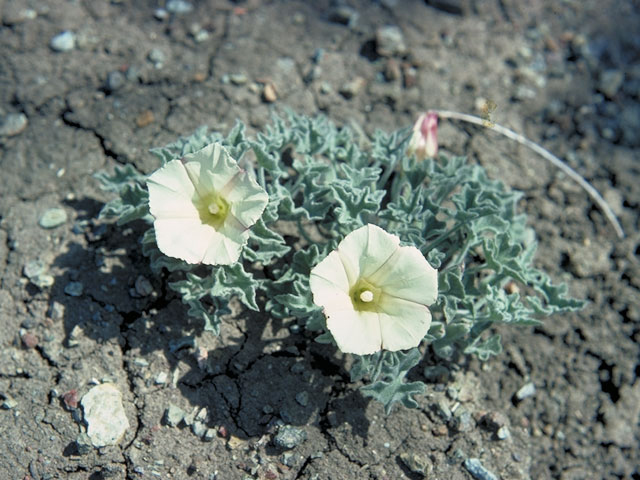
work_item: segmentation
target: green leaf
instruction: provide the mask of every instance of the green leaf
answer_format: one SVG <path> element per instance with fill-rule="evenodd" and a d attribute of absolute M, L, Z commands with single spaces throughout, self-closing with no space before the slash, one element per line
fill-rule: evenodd
<path fill-rule="evenodd" d="M 417 408 L 418 404 L 412 396 L 424 393 L 426 388 L 423 382 L 406 382 L 405 378 L 409 370 L 416 366 L 419 362 L 421 357 L 419 351 L 415 348 L 404 352 L 392 352 L 386 351 L 381 354 L 375 369 L 376 373 L 370 384 L 362 387 L 361 391 L 365 397 L 371 397 L 383 404 L 387 415 L 391 412 L 394 403 L 400 403 L 409 408 Z M 362 373 L 357 371 L 356 376 Z"/>
<path fill-rule="evenodd" d="M 480 360 L 485 361 L 492 355 L 496 356 L 502 352 L 501 337 L 497 334 L 484 341 L 475 341 L 466 347 L 464 351 L 465 354 L 476 354 Z"/>

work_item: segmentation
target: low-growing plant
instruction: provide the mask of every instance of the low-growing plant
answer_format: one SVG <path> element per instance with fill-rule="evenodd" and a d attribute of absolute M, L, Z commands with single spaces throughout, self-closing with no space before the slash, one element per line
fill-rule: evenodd
<path fill-rule="evenodd" d="M 501 335 L 489 331 L 494 324 L 537 325 L 545 315 L 579 309 L 584 302 L 566 297 L 566 285 L 554 285 L 547 274 L 532 266 L 537 245 L 534 233 L 517 207 L 521 194 L 488 177 L 484 169 L 461 158 L 438 154 L 433 116 L 422 116 L 413 131 L 407 128 L 389 134 L 379 131 L 365 143 L 346 128 L 338 128 L 324 117 L 311 118 L 290 113 L 285 118 L 275 117 L 272 124 L 254 137 L 248 137 L 241 122 L 226 136 L 200 127 L 193 135 L 152 151 L 160 160 L 160 169 L 147 177 L 130 165 L 116 168 L 114 175 L 97 174 L 104 188 L 118 195 L 102 209 L 101 217 L 116 219 L 119 225 L 139 219 L 150 225 L 142 237 L 143 250 L 156 274 L 166 276 L 163 271 L 182 272 L 182 279 L 168 284 L 188 307 L 188 314 L 202 320 L 204 329 L 218 335 L 230 298 L 235 296 L 248 310 L 264 309 L 272 318 L 293 319 L 316 335 L 316 342 L 332 343 L 356 356 L 350 371 L 351 381 L 368 380 L 361 392 L 383 403 L 387 413 L 397 401 L 409 407 L 418 406 L 413 396 L 426 390 L 423 382 L 406 380 L 407 373 L 421 361 L 426 346 L 442 359 L 450 359 L 457 353 L 472 354 L 483 360 L 501 352 Z M 285 233 L 296 238 L 285 242 Z"/>

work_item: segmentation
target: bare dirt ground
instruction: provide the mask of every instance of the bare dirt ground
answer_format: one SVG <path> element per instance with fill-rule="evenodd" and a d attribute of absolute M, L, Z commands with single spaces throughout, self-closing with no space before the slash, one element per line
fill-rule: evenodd
<path fill-rule="evenodd" d="M 0 403 L 0 479 L 204 479 L 469 479 L 468 458 L 478 458 L 483 468 L 472 478 L 533 479 L 640 479 L 640 286 L 638 210 L 640 199 L 640 65 L 639 6 L 637 1 L 480 0 L 307 2 L 195 0 L 191 3 L 121 0 L 0 0 Z M 440 148 L 484 164 L 492 176 L 525 193 L 522 205 L 540 239 L 537 264 L 590 304 L 580 313 L 549 318 L 541 328 L 501 329 L 506 353 L 484 364 L 468 357 L 444 366 L 448 373 L 433 379 L 417 410 L 396 407 L 389 417 L 348 382 L 345 356 L 264 316 L 240 312 L 223 325 L 221 338 L 214 338 L 186 316 L 186 308 L 152 275 L 140 249 L 136 225 L 123 230 L 96 219 L 106 195 L 91 175 L 129 161 L 147 173 L 157 165 L 147 149 L 168 143 L 204 124 L 226 133 L 239 117 L 256 132 L 268 123 L 272 111 L 288 107 L 299 113 L 323 113 L 335 122 L 371 133 L 376 128 L 392 130 L 411 124 L 421 110 L 437 108 L 480 114 L 485 99 L 497 105 L 490 119 L 525 134 L 567 160 L 602 192 L 620 218 L 627 235 L 622 241 L 582 190 L 530 151 L 483 129 L 445 121 L 440 125 Z M 96 383 L 113 381 L 122 395 L 129 426 L 120 444 L 97 449 L 87 444 L 78 402 Z M 287 449 L 273 439 L 278 420 L 305 432 Z M 62 208 L 68 219 L 50 230 L 39 224 L 50 208 Z M 205 412 L 174 425 L 164 416 L 170 405 L 174 414 Z M 519 401 L 515 393 L 531 382 L 536 389 Z M 413 374 L 419 378 L 432 363 L 425 361 Z M 51 40 L 63 31 L 73 32 L 52 45 Z"/>

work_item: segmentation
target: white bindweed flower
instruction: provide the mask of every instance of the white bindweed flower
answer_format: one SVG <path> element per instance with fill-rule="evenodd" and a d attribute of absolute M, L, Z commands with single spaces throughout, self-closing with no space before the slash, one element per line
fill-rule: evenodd
<path fill-rule="evenodd" d="M 416 347 L 427 333 L 431 323 L 431 314 L 428 308 L 437 299 L 437 272 L 427 261 L 417 248 L 409 246 L 400 246 L 400 239 L 377 226 L 369 224 L 350 233 L 341 241 L 337 248 L 311 270 L 310 285 L 314 302 L 323 308 L 328 328 L 340 349 L 346 353 L 371 354 L 383 349 L 394 351 Z"/>
<path fill-rule="evenodd" d="M 237 261 L 249 234 L 247 229 L 260 218 L 268 202 L 268 195 L 236 162 L 220 144 L 211 144 L 196 152 L 186 155 L 180 160 L 172 160 L 149 177 L 148 182 L 150 211 L 155 219 L 154 226 L 157 244 L 161 252 L 168 256 L 181 259 L 189 263 L 220 264 L 230 264 Z"/>
<path fill-rule="evenodd" d="M 416 155 L 416 159 L 423 160 L 426 158 L 432 158 L 436 156 L 438 151 L 437 133 L 438 119 L 437 112 L 430 111 L 420 115 L 413 128 L 413 133 L 408 146 L 407 151 L 407 155 Z"/>

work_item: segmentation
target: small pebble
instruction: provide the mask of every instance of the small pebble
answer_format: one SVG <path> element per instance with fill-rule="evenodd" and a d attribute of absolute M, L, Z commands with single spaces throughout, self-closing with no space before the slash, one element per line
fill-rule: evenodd
<path fill-rule="evenodd" d="M 500 412 L 492 411 L 482 416 L 479 423 L 488 430 L 492 432 L 497 432 L 501 428 L 508 424 L 508 419 L 504 414 Z"/>
<path fill-rule="evenodd" d="M 21 338 L 22 342 L 26 348 L 30 349 L 35 348 L 38 344 L 38 338 L 33 334 L 29 332 L 22 334 Z"/>
<path fill-rule="evenodd" d="M 166 59 L 166 57 L 165 53 L 161 50 L 157 48 L 155 48 L 150 51 L 148 55 L 148 59 L 157 67 L 155 68 L 160 68 Z"/>
<path fill-rule="evenodd" d="M 35 19 L 37 16 L 37 12 L 34 10 L 29 8 L 25 8 L 19 5 L 20 2 L 10 2 L 4 7 L 2 22 L 9 26 L 18 24 L 26 21 Z"/>
<path fill-rule="evenodd" d="M 329 20 L 333 22 L 352 27 L 356 24 L 359 16 L 358 12 L 354 9 L 346 5 L 340 5 L 331 10 L 329 16 Z"/>
<path fill-rule="evenodd" d="M 165 411 L 164 420 L 167 425 L 171 427 L 175 427 L 185 418 L 187 414 L 184 410 L 174 405 L 170 405 Z"/>
<path fill-rule="evenodd" d="M 166 5 L 166 11 L 177 14 L 185 14 L 191 12 L 193 9 L 193 5 L 187 1 L 181 0 L 169 0 Z"/>
<path fill-rule="evenodd" d="M 366 80 L 361 77 L 357 77 L 344 84 L 340 90 L 340 92 L 346 99 L 350 99 L 354 97 L 361 92 L 366 85 Z"/>
<path fill-rule="evenodd" d="M 72 389 L 62 395 L 62 399 L 65 406 L 69 409 L 74 409 L 78 407 L 78 393 L 76 389 Z"/>
<path fill-rule="evenodd" d="M 307 437 L 306 431 L 289 425 L 285 425 L 280 427 L 273 441 L 275 446 L 284 449 L 292 449 L 304 442 Z"/>
<path fill-rule="evenodd" d="M 147 110 L 143 112 L 136 118 L 136 125 L 140 128 L 142 128 L 151 124 L 155 121 L 155 117 L 152 111 L 151 110 Z"/>
<path fill-rule="evenodd" d="M 498 480 L 496 476 L 485 468 L 482 464 L 479 459 L 475 458 L 467 458 L 464 462 L 464 466 L 474 479 L 479 480 Z"/>
<path fill-rule="evenodd" d="M 452 413 L 446 401 L 440 399 L 438 402 L 431 404 L 431 408 L 445 423 L 450 421 L 452 417 Z"/>
<path fill-rule="evenodd" d="M 32 260 L 27 263 L 23 268 L 23 272 L 26 277 L 30 279 L 34 278 L 44 273 L 46 267 L 44 263 L 40 260 Z"/>
<path fill-rule="evenodd" d="M 272 103 L 276 101 L 277 99 L 277 95 L 275 87 L 273 83 L 269 82 L 264 85 L 262 95 L 264 101 L 268 103 Z"/>
<path fill-rule="evenodd" d="M 510 431 L 507 426 L 501 426 L 496 433 L 496 437 L 500 440 L 505 440 L 509 438 L 511 436 Z"/>
<path fill-rule="evenodd" d="M 238 74 L 231 74 L 229 75 L 229 79 L 231 83 L 238 86 L 246 84 L 248 80 L 248 78 L 245 74 L 241 73 L 236 73 Z"/>
<path fill-rule="evenodd" d="M 138 294 L 143 297 L 150 295 L 153 291 L 153 287 L 148 279 L 141 275 L 137 277 L 135 284 L 135 289 Z"/>
<path fill-rule="evenodd" d="M 109 92 L 114 92 L 118 90 L 124 86 L 126 82 L 126 76 L 121 72 L 116 70 L 109 73 L 107 77 L 106 83 L 106 87 Z"/>
<path fill-rule="evenodd" d="M 28 122 L 27 116 L 22 113 L 12 113 L 0 118 L 0 136 L 8 136 L 8 137 L 16 135 L 20 133 L 26 129 Z"/>
<path fill-rule="evenodd" d="M 165 372 L 161 372 L 156 376 L 155 380 L 155 384 L 158 385 L 162 385 L 166 383 L 168 376 L 169 375 Z"/>
<path fill-rule="evenodd" d="M 414 473 L 425 476 L 430 473 L 432 468 L 431 464 L 428 459 L 424 456 L 414 453 L 402 453 L 399 457 L 402 462 L 408 469 Z"/>
<path fill-rule="evenodd" d="M 14 408 L 18 405 L 17 401 L 7 394 L 5 393 L 0 393 L 0 398 L 1 396 L 3 400 L 1 405 L 0 405 L 2 409 L 9 410 Z"/>
<path fill-rule="evenodd" d="M 192 433 L 194 433 L 197 437 L 202 438 L 206 433 L 208 429 L 205 424 L 199 421 L 194 421 L 192 425 L 191 426 Z"/>
<path fill-rule="evenodd" d="M 402 55 L 406 53 L 407 49 L 402 31 L 398 26 L 389 25 L 378 28 L 376 32 L 376 51 L 380 56 L 389 57 L 397 55 Z"/>
<path fill-rule="evenodd" d="M 29 317 L 27 318 L 21 322 L 21 327 L 25 329 L 30 329 L 34 327 L 35 327 L 36 323 L 35 319 L 33 317 Z"/>
<path fill-rule="evenodd" d="M 76 448 L 79 455 L 85 455 L 89 453 L 93 450 L 93 446 L 89 437 L 85 432 L 81 432 L 76 438 L 75 443 Z"/>
<path fill-rule="evenodd" d="M 63 292 L 70 296 L 74 297 L 78 297 L 82 295 L 84 287 L 82 283 L 80 282 L 69 282 L 65 287 Z"/>
<path fill-rule="evenodd" d="M 169 13 L 166 9 L 162 8 L 157 8 L 154 12 L 154 17 L 158 20 L 162 21 L 168 18 L 169 14 Z"/>
<path fill-rule="evenodd" d="M 48 229 L 52 229 L 62 225 L 67 221 L 67 216 L 66 211 L 60 208 L 53 208 L 46 211 L 42 216 L 39 221 L 39 225 L 43 228 Z"/>
<path fill-rule="evenodd" d="M 534 383 L 530 382 L 523 386 L 517 391 L 515 396 L 518 401 L 521 401 L 526 398 L 533 396 L 536 392 L 536 388 Z"/>
<path fill-rule="evenodd" d="M 65 52 L 73 50 L 75 48 L 76 38 L 74 33 L 70 31 L 65 31 L 52 38 L 50 42 L 50 46 L 54 51 L 59 52 Z"/>
<path fill-rule="evenodd" d="M 298 403 L 305 408 L 308 404 L 309 400 L 309 396 L 307 392 L 303 390 L 303 392 L 298 393 L 295 398 L 297 402 Z"/>

